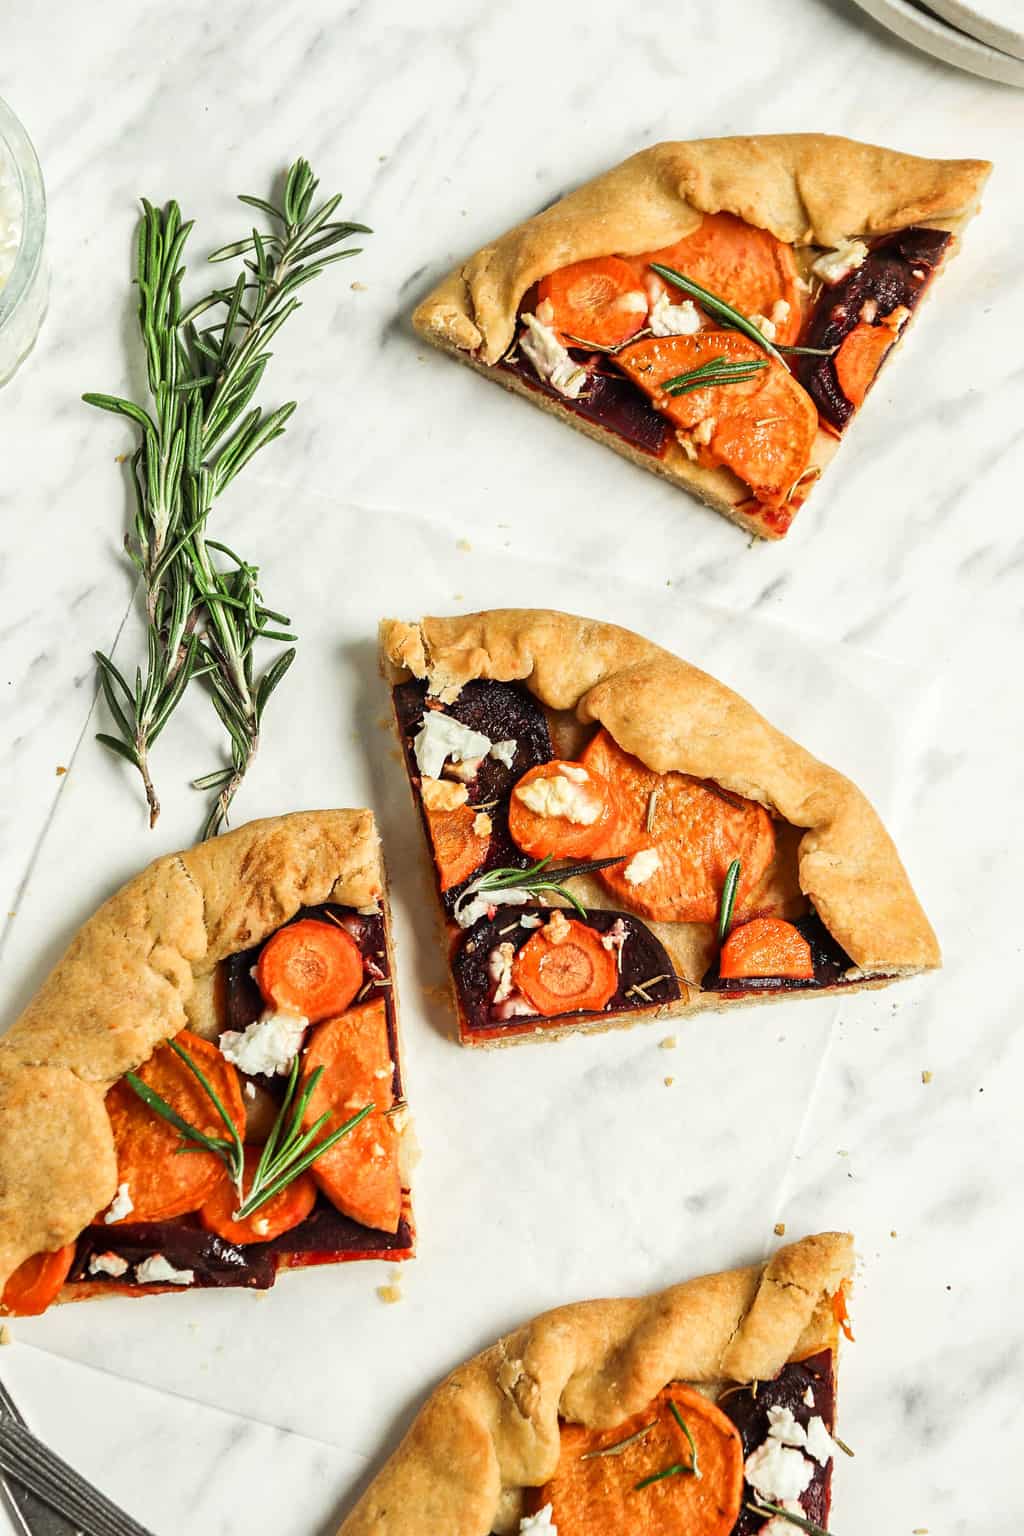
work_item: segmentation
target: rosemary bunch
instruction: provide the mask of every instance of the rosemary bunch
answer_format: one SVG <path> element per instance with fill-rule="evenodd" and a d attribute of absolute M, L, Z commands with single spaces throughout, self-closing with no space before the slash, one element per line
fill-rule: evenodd
<path fill-rule="evenodd" d="M 313 208 L 318 181 L 302 158 L 288 172 L 280 207 L 259 197 L 239 198 L 265 215 L 270 227 L 221 248 L 209 258 L 216 263 L 244 257 L 237 279 L 182 309 L 183 251 L 192 228 L 173 201 L 162 211 L 144 200 L 136 263 L 139 326 L 147 361 L 150 409 L 119 397 L 89 393 L 85 402 L 130 419 L 141 433 L 131 466 L 136 511 L 125 549 L 144 582 L 148 654 L 132 685 L 108 656 L 97 653 L 100 682 L 118 734 L 101 733 L 97 739 L 140 771 L 153 826 L 161 810 L 149 767 L 152 749 L 192 677 L 204 677 L 230 742 L 230 763 L 194 781 L 194 787 L 216 791 L 203 836 L 218 832 L 259 743 L 265 705 L 295 657 L 287 617 L 263 603 L 258 569 L 205 531 L 215 500 L 256 453 L 283 433 L 296 402 L 268 411 L 252 403 L 272 355 L 267 347 L 285 321 L 302 305 L 296 292 L 334 262 L 358 254 L 360 247 L 338 247 L 366 225 L 332 220 L 340 194 Z M 258 673 L 253 649 L 260 639 L 289 645 Z M 217 318 L 199 325 L 212 310 Z"/>

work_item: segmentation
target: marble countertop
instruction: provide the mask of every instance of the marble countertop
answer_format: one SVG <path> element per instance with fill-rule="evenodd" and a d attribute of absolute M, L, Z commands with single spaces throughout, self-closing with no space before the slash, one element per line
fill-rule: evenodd
<path fill-rule="evenodd" d="M 287 436 L 246 472 L 221 525 L 266 561 L 269 598 L 289 605 L 302 645 L 237 818 L 319 803 L 372 803 L 381 818 L 396 882 L 408 1073 L 424 1149 L 418 1191 L 422 1250 L 393 1309 L 374 1295 L 388 1271 L 374 1264 L 289 1279 L 263 1301 L 227 1293 L 68 1309 L 17 1329 L 0 1367 L 35 1428 L 161 1536 L 327 1536 L 441 1372 L 537 1308 L 602 1290 L 627 1292 L 761 1255 L 786 1232 L 849 1226 L 858 1236 L 857 1344 L 845 1353 L 841 1434 L 858 1452 L 835 1475 L 835 1531 L 1010 1536 L 1020 1518 L 1014 1422 L 1024 1383 L 1015 1301 L 1024 1280 L 1017 1216 L 1021 1172 L 1018 899 L 1024 707 L 1019 681 L 1024 550 L 1017 514 L 1024 371 L 1010 346 L 1024 302 L 1018 161 L 1023 97 L 915 54 L 842 0 L 679 4 L 491 7 L 481 0 L 410 4 L 69 4 L 23 8 L 0 49 L 0 88 L 35 138 L 48 186 L 53 299 L 37 351 L 0 398 L 0 712 L 0 968 L 8 1023 L 88 910 L 146 858 L 192 840 L 200 820 L 184 779 L 216 762 L 217 733 L 198 704 L 158 755 L 167 810 L 155 834 L 145 830 L 134 786 L 98 745 L 92 649 L 134 646 L 131 585 L 120 558 L 127 432 L 79 403 L 83 389 L 139 389 L 128 269 L 138 195 L 176 199 L 199 221 L 194 257 L 244 229 L 234 192 L 263 192 L 282 163 L 301 152 L 374 233 L 363 255 L 313 287 L 268 376 L 270 390 L 301 403 Z M 371 663 L 374 616 L 502 602 L 556 603 L 639 626 L 744 688 L 779 724 L 856 776 L 885 812 L 946 949 L 943 974 L 880 993 L 685 1025 L 669 1069 L 649 1029 L 482 1057 L 457 1052 L 436 1012 L 424 859 L 377 720 L 385 706 Z M 783 545 L 755 545 L 710 512 L 418 346 L 406 323 L 410 306 L 454 258 L 636 147 L 664 138 L 805 129 L 844 133 L 926 154 L 986 156 L 998 162 L 979 221 L 825 481 Z"/>

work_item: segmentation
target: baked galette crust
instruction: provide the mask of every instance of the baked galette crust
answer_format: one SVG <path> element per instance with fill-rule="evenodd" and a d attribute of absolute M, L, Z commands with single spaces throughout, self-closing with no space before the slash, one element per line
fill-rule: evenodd
<path fill-rule="evenodd" d="M 743 510 L 751 492 L 729 469 L 695 465 L 673 438 L 661 460 L 638 450 L 532 388 L 508 370 L 491 371 L 513 341 L 518 306 L 534 281 L 572 262 L 613 254 L 636 255 L 667 246 L 695 229 L 704 213 L 729 212 L 787 242 L 832 247 L 849 238 L 878 236 L 916 223 L 944 229 L 958 236 L 976 211 L 992 164 L 982 160 L 931 160 L 823 133 L 734 137 L 659 144 L 639 152 L 483 247 L 449 274 L 414 311 L 413 325 L 426 339 L 643 467 L 687 488 L 726 516 L 761 535 L 772 536 L 764 522 Z M 834 440 L 820 433 L 811 464 L 820 471 L 836 449 Z"/>
<path fill-rule="evenodd" d="M 414 626 L 390 619 L 382 625 L 382 654 L 395 677 L 409 674 L 426 679 L 431 693 L 449 703 L 472 678 L 521 682 L 547 707 L 605 727 L 620 746 L 657 772 L 675 770 L 715 784 L 764 806 L 801 831 L 797 854 L 799 886 L 864 978 L 908 974 L 940 965 L 940 949 L 893 843 L 873 807 L 857 787 L 769 724 L 749 703 L 715 679 L 645 639 L 618 626 L 547 610 L 501 609 L 451 618 L 426 618 Z"/>
<path fill-rule="evenodd" d="M 103 1097 L 114 1081 L 146 1060 L 159 1044 L 193 1021 L 192 1012 L 220 961 L 261 941 L 303 907 L 330 901 L 364 907 L 384 898 L 383 874 L 377 833 L 369 810 L 304 812 L 257 821 L 186 851 L 157 859 L 105 902 L 77 933 L 63 957 L 0 1043 L 0 1292 L 11 1271 L 31 1254 L 68 1244 L 115 1195 L 117 1158 Z"/>
<path fill-rule="evenodd" d="M 646 1406 L 668 1382 L 681 1381 L 712 1391 L 727 1384 L 774 1377 L 787 1362 L 836 1345 L 838 1332 L 831 1299 L 853 1272 L 853 1240 L 848 1234 L 825 1232 L 782 1248 L 766 1263 L 694 1279 L 648 1297 L 582 1302 L 543 1314 L 454 1371 L 431 1395 L 406 1437 L 340 1528 L 339 1536 L 484 1536 L 516 1527 L 522 1489 L 540 1486 L 553 1475 L 559 1457 L 559 1418 L 596 1428 L 612 1428 Z"/>

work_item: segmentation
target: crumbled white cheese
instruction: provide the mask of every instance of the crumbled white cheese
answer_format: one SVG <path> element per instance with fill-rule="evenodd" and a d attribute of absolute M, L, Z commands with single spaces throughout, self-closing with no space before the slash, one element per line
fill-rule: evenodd
<path fill-rule="evenodd" d="M 518 742 L 514 739 L 509 739 L 491 744 L 489 755 L 503 763 L 506 767 L 511 768 L 518 749 Z"/>
<path fill-rule="evenodd" d="M 762 1499 L 778 1504 L 798 1498 L 807 1488 L 813 1478 L 813 1466 L 800 1450 L 785 1445 L 770 1435 L 765 1442 L 747 1457 L 744 1470 L 747 1481 Z"/>
<path fill-rule="evenodd" d="M 490 751 L 492 743 L 488 737 L 471 729 L 440 710 L 427 710 L 413 744 L 414 756 L 421 775 L 427 778 L 440 779 L 446 759 L 450 757 L 457 763 L 484 756 Z"/>
<path fill-rule="evenodd" d="M 492 1016 L 496 1021 L 504 1022 L 517 1017 L 535 1016 L 536 1010 L 521 993 L 514 992 L 507 1000 L 493 1007 Z"/>
<path fill-rule="evenodd" d="M 431 811 L 449 811 L 457 809 L 468 801 L 468 789 L 466 784 L 424 776 L 421 782 L 421 794 L 424 807 Z"/>
<path fill-rule="evenodd" d="M 806 1452 L 823 1466 L 834 1457 L 837 1448 L 821 1417 L 815 1415 L 808 1423 L 806 1431 Z"/>
<path fill-rule="evenodd" d="M 120 1221 L 129 1215 L 134 1207 L 127 1182 L 121 1182 L 118 1187 L 115 1196 L 104 1217 L 105 1223 L 109 1224 Z"/>
<path fill-rule="evenodd" d="M 841 242 L 835 249 L 824 253 L 814 262 L 810 270 L 827 284 L 835 284 L 845 278 L 851 272 L 863 264 L 869 253 L 868 248 L 862 241 L 854 239 Z"/>
<path fill-rule="evenodd" d="M 617 967 L 621 971 L 622 950 L 628 935 L 628 930 L 622 919 L 618 918 L 611 928 L 601 938 L 602 947 L 609 951 L 615 951 Z"/>
<path fill-rule="evenodd" d="M 834 1456 L 836 1448 L 833 1440 L 820 1416 L 811 1417 L 806 1427 L 797 1421 L 791 1410 L 783 1406 L 773 1406 L 768 1409 L 769 1427 L 769 1436 L 785 1445 L 802 1449 L 810 1456 L 823 1465 Z M 813 1408 L 813 1393 L 809 1405 Z"/>
<path fill-rule="evenodd" d="M 553 1506 L 550 1502 L 534 1515 L 523 1517 L 520 1522 L 519 1536 L 539 1536 L 539 1533 L 547 1533 L 547 1536 L 557 1536 L 557 1528 L 552 1519 Z"/>
<path fill-rule="evenodd" d="M 503 1003 L 513 992 L 512 969 L 515 956 L 515 947 L 509 942 L 503 942 L 492 950 L 488 958 L 488 973 L 490 980 L 497 985 L 491 1003 Z"/>
<path fill-rule="evenodd" d="M 467 892 L 456 905 L 454 915 L 460 927 L 468 928 L 480 918 L 488 915 L 491 909 L 504 905 L 522 905 L 534 899 L 531 893 L 521 888 L 510 888 L 498 890 L 486 890 L 478 894 Z"/>
<path fill-rule="evenodd" d="M 129 1266 L 125 1259 L 113 1252 L 106 1252 L 99 1254 L 94 1254 L 90 1259 L 88 1268 L 90 1274 L 104 1274 L 118 1279 L 127 1272 Z"/>
<path fill-rule="evenodd" d="M 660 857 L 656 849 L 650 848 L 641 851 L 634 855 L 623 871 L 624 877 L 628 884 L 636 886 L 643 883 L 650 879 L 661 866 Z"/>
<path fill-rule="evenodd" d="M 525 329 L 520 333 L 519 344 L 538 376 L 566 398 L 578 399 L 587 380 L 586 369 L 575 363 L 552 329 L 542 323 L 533 315 L 527 313 L 522 316 Z"/>
<path fill-rule="evenodd" d="M 815 1398 L 812 1386 L 808 1386 L 803 1398 L 804 1405 L 810 1408 L 814 1408 L 815 1404 Z"/>
<path fill-rule="evenodd" d="M 267 1010 L 243 1031 L 226 1031 L 221 1034 L 218 1043 L 222 1055 L 245 1074 L 283 1075 L 287 1073 L 301 1045 L 309 1021 L 303 1015 Z"/>
<path fill-rule="evenodd" d="M 194 1280 L 194 1271 L 190 1269 L 177 1269 L 167 1261 L 163 1254 L 157 1253 L 136 1265 L 134 1273 L 136 1281 L 141 1284 L 158 1283 L 181 1285 L 191 1285 Z"/>
<path fill-rule="evenodd" d="M 246 1081 L 243 1086 L 244 1095 L 247 1100 L 252 1101 L 256 1100 L 256 1086 L 250 1081 Z"/>
<path fill-rule="evenodd" d="M 749 315 L 750 322 L 769 343 L 774 343 L 777 335 L 776 323 L 771 319 L 759 313 Z"/>
<path fill-rule="evenodd" d="M 555 908 L 552 912 L 551 916 L 544 929 L 544 936 L 551 945 L 559 945 L 569 938 L 572 931 L 569 923 L 561 909 Z"/>
<path fill-rule="evenodd" d="M 479 812 L 474 817 L 472 830 L 475 836 L 482 838 L 489 837 L 493 830 L 493 823 L 491 818 L 487 813 Z"/>
<path fill-rule="evenodd" d="M 655 298 L 649 313 L 648 325 L 652 333 L 658 337 L 695 334 L 700 330 L 702 322 L 700 314 L 692 300 L 687 299 L 678 304 L 671 304 L 667 293 L 663 291 Z"/>
<path fill-rule="evenodd" d="M 758 1530 L 758 1536 L 794 1536 L 794 1522 L 786 1519 L 781 1515 L 775 1515 Z M 798 1501 L 786 1500 L 776 1506 L 804 1520 L 807 1515 Z"/>
<path fill-rule="evenodd" d="M 474 783 L 483 759 L 479 757 L 465 759 L 457 763 L 452 762 L 446 763 L 443 769 L 443 775 L 445 779 L 453 779 L 463 784 Z"/>
<path fill-rule="evenodd" d="M 803 1447 L 806 1443 L 806 1430 L 796 1419 L 791 1410 L 784 1406 L 770 1406 L 768 1410 L 769 1428 L 769 1435 L 783 1444 L 794 1447 Z"/>
<path fill-rule="evenodd" d="M 527 783 L 520 783 L 513 793 L 529 810 L 544 818 L 561 818 L 575 825 L 591 826 L 599 819 L 602 807 L 595 797 L 586 793 L 584 786 L 590 780 L 584 769 L 581 782 L 575 773 L 571 777 L 565 772 L 536 778 Z"/>
<path fill-rule="evenodd" d="M 717 425 L 717 418 L 713 416 L 706 416 L 700 420 L 692 430 L 690 436 L 693 443 L 700 446 L 706 446 L 710 444 Z"/>
<path fill-rule="evenodd" d="M 790 316 L 791 310 L 791 305 L 786 299 L 777 299 L 773 305 L 770 317 L 771 321 L 776 328 L 785 325 Z"/>
<path fill-rule="evenodd" d="M 543 920 L 537 914 L 527 914 L 520 917 L 519 923 L 522 928 L 529 930 L 535 929 L 541 926 Z"/>

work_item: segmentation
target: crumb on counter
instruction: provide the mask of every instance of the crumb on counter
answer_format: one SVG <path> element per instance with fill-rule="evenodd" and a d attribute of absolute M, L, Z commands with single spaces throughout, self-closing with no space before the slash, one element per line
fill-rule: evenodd
<path fill-rule="evenodd" d="M 0 1322 L 0 1347 L 9 1345 L 13 1342 L 11 1333 L 8 1325 Z"/>
<path fill-rule="evenodd" d="M 377 1287 L 377 1295 L 381 1302 L 389 1305 L 396 1304 L 403 1300 L 403 1293 L 400 1284 L 394 1283 Z"/>
<path fill-rule="evenodd" d="M 367 291 L 367 286 L 365 283 L 358 281 L 353 281 L 350 286 L 352 292 L 363 292 Z"/>
<path fill-rule="evenodd" d="M 785 1222 L 777 1222 L 774 1226 L 774 1234 L 779 1237 L 785 1236 L 786 1230 L 786 1226 Z"/>
<path fill-rule="evenodd" d="M 922 1070 L 921 1077 L 922 1084 L 927 1085 L 932 1082 L 933 1074 L 930 1070 Z"/>
<path fill-rule="evenodd" d="M 59 777 L 65 775 L 68 771 L 66 766 L 62 765 L 58 765 L 55 770 L 55 774 Z"/>
<path fill-rule="evenodd" d="M 659 1042 L 659 1048 L 663 1050 L 674 1050 L 677 1046 L 677 1038 L 675 1035 L 666 1037 Z"/>
<path fill-rule="evenodd" d="M 667 1088 L 673 1086 L 675 1082 L 675 1078 L 672 1076 L 666 1076 L 664 1079 L 664 1084 Z"/>
<path fill-rule="evenodd" d="M 897 1231 L 894 1229 L 890 1231 L 890 1239 L 897 1239 Z"/>

